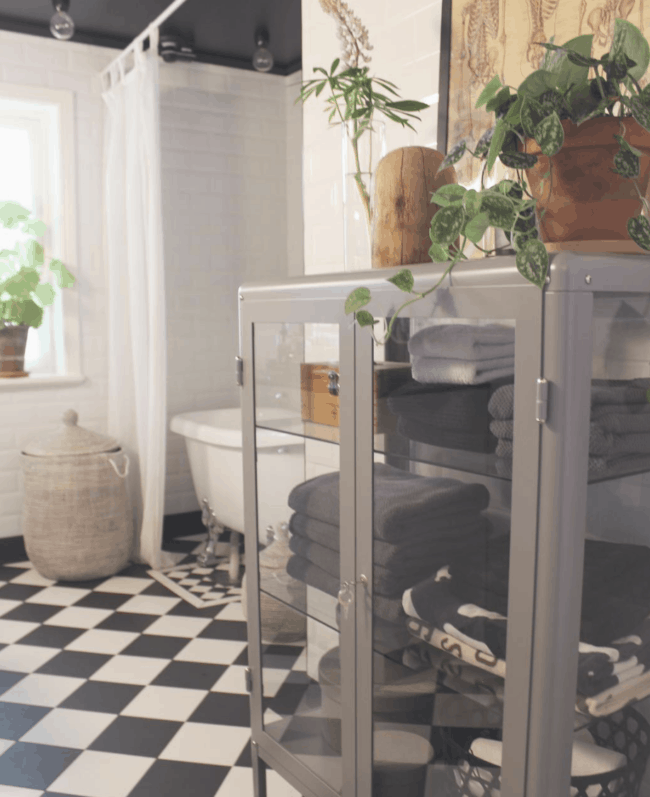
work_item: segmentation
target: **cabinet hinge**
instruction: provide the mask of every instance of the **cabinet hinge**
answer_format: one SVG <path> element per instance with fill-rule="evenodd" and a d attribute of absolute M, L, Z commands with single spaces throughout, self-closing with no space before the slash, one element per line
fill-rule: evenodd
<path fill-rule="evenodd" d="M 236 381 L 238 386 L 243 386 L 243 373 L 244 367 L 243 359 L 239 356 L 235 356 L 236 366 Z"/>
<path fill-rule="evenodd" d="M 250 667 L 245 667 L 245 687 L 248 693 L 252 693 L 253 689 L 252 676 L 252 671 Z"/>
<path fill-rule="evenodd" d="M 536 407 L 536 421 L 541 424 L 546 422 L 548 414 L 548 400 L 549 384 L 547 380 L 543 378 L 537 378 Z"/>

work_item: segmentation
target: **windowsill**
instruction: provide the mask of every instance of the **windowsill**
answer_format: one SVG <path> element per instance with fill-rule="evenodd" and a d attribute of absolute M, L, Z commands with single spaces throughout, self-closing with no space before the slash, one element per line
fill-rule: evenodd
<path fill-rule="evenodd" d="M 36 375 L 24 377 L 8 378 L 0 378 L 0 391 L 5 390 L 14 390 L 37 389 L 49 387 L 54 387 L 80 385 L 86 381 L 86 377 L 81 374 L 70 374 L 68 375 Z"/>

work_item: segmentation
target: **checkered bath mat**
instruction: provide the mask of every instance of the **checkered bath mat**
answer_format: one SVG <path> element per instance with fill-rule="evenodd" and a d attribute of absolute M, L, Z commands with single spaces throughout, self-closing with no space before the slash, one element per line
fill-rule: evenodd
<path fill-rule="evenodd" d="M 241 600 L 241 587 L 231 586 L 228 571 L 228 563 L 220 563 L 213 567 L 202 567 L 195 561 L 159 571 L 151 570 L 147 573 L 166 587 L 172 592 L 197 608 L 207 608 L 230 603 Z"/>

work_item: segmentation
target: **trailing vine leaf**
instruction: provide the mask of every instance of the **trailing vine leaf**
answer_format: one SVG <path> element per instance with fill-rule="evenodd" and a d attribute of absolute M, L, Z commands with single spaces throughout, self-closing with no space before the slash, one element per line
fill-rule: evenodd
<path fill-rule="evenodd" d="M 448 245 L 454 242 L 458 237 L 462 230 L 466 217 L 465 212 L 461 206 L 455 206 L 451 207 L 443 207 L 436 213 L 431 222 L 431 238 L 433 242 L 443 245 Z"/>
<path fill-rule="evenodd" d="M 521 169 L 525 170 L 533 167 L 538 162 L 538 156 L 534 154 L 521 152 L 513 152 L 503 153 L 499 154 L 499 158 L 503 164 L 509 168 Z"/>
<path fill-rule="evenodd" d="M 490 100 L 486 105 L 486 111 L 491 112 L 496 110 L 508 100 L 510 96 L 510 90 L 508 87 L 504 87 L 499 91 L 497 95 Z"/>
<path fill-rule="evenodd" d="M 635 62 L 635 66 L 629 69 L 629 74 L 638 81 L 643 77 L 650 63 L 650 47 L 646 39 L 638 28 L 626 20 L 617 18 L 614 23 L 614 31 L 611 48 L 609 54 L 611 59 L 623 53 Z"/>
<path fill-rule="evenodd" d="M 491 172 L 497 157 L 501 149 L 508 131 L 507 127 L 502 118 L 497 123 L 492 137 L 488 154 L 486 168 L 488 174 Z"/>
<path fill-rule="evenodd" d="M 344 310 L 346 315 L 347 314 L 355 313 L 371 301 L 371 294 L 369 289 L 365 287 L 359 287 L 352 291 L 346 299 Z"/>
<path fill-rule="evenodd" d="M 631 110 L 634 118 L 644 129 L 650 131 L 650 109 L 640 98 L 635 96 L 629 99 L 627 103 Z"/>
<path fill-rule="evenodd" d="M 458 162 L 466 151 L 466 142 L 463 140 L 452 149 L 443 160 L 438 168 L 438 172 L 443 170 L 453 165 Z"/>
<path fill-rule="evenodd" d="M 542 242 L 536 239 L 530 239 L 517 251 L 516 258 L 516 266 L 520 273 L 529 281 L 541 288 L 545 282 L 549 264 L 548 255 L 546 248 Z"/>
<path fill-rule="evenodd" d="M 408 269 L 403 269 L 394 276 L 386 280 L 393 284 L 402 291 L 408 293 L 412 292 L 414 284 L 414 280 L 412 272 Z"/>
<path fill-rule="evenodd" d="M 56 277 L 60 288 L 65 288 L 70 287 L 74 284 L 75 280 L 74 276 L 70 273 L 64 264 L 59 259 L 53 259 L 50 263 L 50 270 Z"/>
<path fill-rule="evenodd" d="M 42 306 L 47 306 L 52 304 L 56 296 L 56 294 L 52 286 L 47 283 L 43 283 L 36 286 L 34 290 L 34 294 L 38 299 Z"/>
<path fill-rule="evenodd" d="M 614 155 L 614 165 L 613 172 L 627 178 L 633 178 L 639 176 L 640 172 L 640 164 L 639 157 L 626 149 L 622 149 Z"/>
<path fill-rule="evenodd" d="M 624 149 L 632 153 L 638 157 L 643 157 L 643 153 L 639 150 L 631 145 L 623 136 L 616 134 L 612 137 L 618 142 L 622 149 Z"/>
<path fill-rule="evenodd" d="M 433 262 L 444 262 L 450 259 L 448 247 L 442 246 L 436 242 L 432 242 L 428 252 L 429 256 Z"/>
<path fill-rule="evenodd" d="M 492 137 L 494 133 L 494 126 L 483 133 L 476 146 L 474 152 L 475 157 L 480 157 L 486 155 L 489 149 L 490 144 Z"/>
<path fill-rule="evenodd" d="M 463 198 L 463 202 L 466 213 L 468 217 L 472 217 L 479 213 L 480 207 L 480 197 L 477 191 L 473 189 L 468 189 Z"/>
<path fill-rule="evenodd" d="M 356 313 L 356 320 L 359 326 L 363 327 L 368 326 L 372 326 L 379 323 L 379 320 L 374 318 L 370 312 L 363 310 L 361 310 Z"/>
<path fill-rule="evenodd" d="M 517 251 L 523 247 L 527 242 L 529 240 L 533 238 L 537 238 L 539 234 L 536 228 L 532 227 L 528 232 L 515 232 L 512 242 L 514 248 Z"/>
<path fill-rule="evenodd" d="M 482 196 L 480 206 L 482 211 L 486 212 L 488 216 L 490 224 L 495 227 L 502 228 L 510 228 L 514 222 L 515 215 L 513 202 L 507 197 L 497 193 L 487 193 Z"/>
<path fill-rule="evenodd" d="M 536 126 L 534 136 L 543 154 L 547 156 L 552 156 L 558 153 L 564 144 L 564 131 L 557 112 L 553 112 L 545 118 Z"/>
<path fill-rule="evenodd" d="M 627 223 L 627 229 L 631 239 L 641 248 L 650 252 L 650 223 L 646 217 L 642 216 L 638 216 L 629 219 Z"/>
<path fill-rule="evenodd" d="M 491 99 L 492 99 L 501 86 L 501 81 L 498 75 L 491 79 L 481 92 L 475 104 L 475 108 L 479 108 L 486 104 Z"/>
<path fill-rule="evenodd" d="M 464 235 L 473 243 L 478 244 L 490 225 L 490 215 L 486 212 L 480 212 L 467 222 L 464 229 Z"/>
<path fill-rule="evenodd" d="M 596 59 L 591 57 L 587 57 L 573 51 L 567 51 L 567 56 L 569 61 L 573 64 L 578 66 L 587 67 L 591 67 L 598 66 L 600 63 L 599 59 Z"/>
<path fill-rule="evenodd" d="M 467 189 L 462 186 L 455 184 L 448 184 L 437 190 L 431 197 L 430 202 L 437 204 L 442 207 L 444 207 L 463 199 Z"/>

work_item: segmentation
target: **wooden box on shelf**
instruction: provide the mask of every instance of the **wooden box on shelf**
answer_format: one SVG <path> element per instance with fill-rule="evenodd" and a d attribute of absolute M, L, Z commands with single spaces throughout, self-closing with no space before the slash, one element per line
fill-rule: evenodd
<path fill-rule="evenodd" d="M 339 367 L 337 363 L 301 363 L 301 396 L 302 420 L 323 425 L 339 427 L 339 404 L 338 387 Z M 388 395 L 410 379 L 411 367 L 409 363 L 399 363 L 390 362 L 374 364 L 374 431 L 379 434 L 394 431 L 396 424 L 396 417 L 388 409 L 386 399 Z"/>

